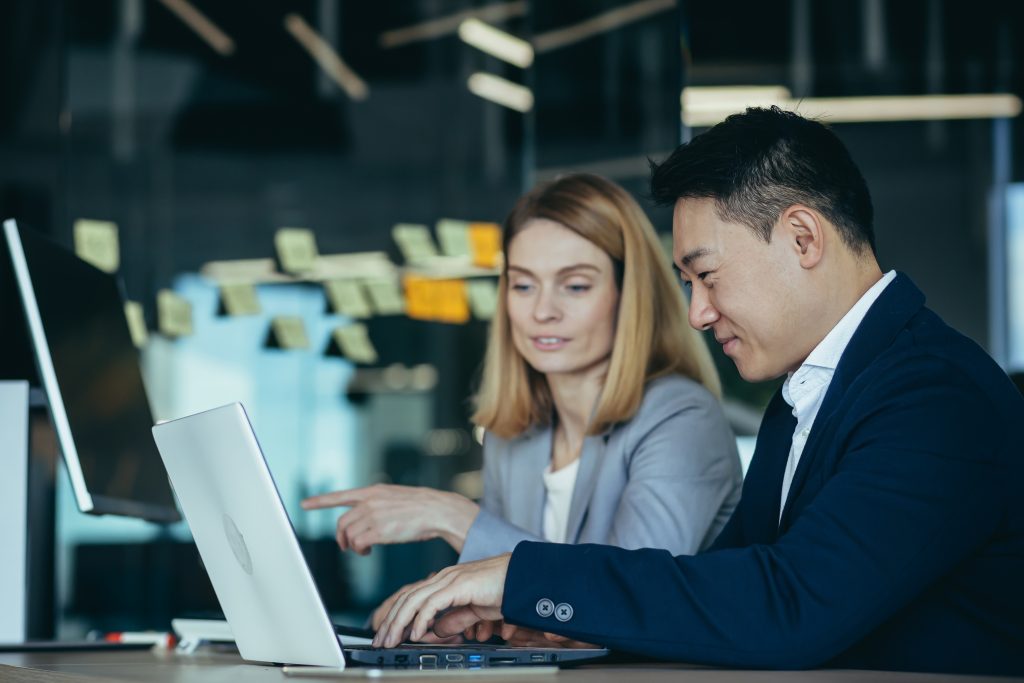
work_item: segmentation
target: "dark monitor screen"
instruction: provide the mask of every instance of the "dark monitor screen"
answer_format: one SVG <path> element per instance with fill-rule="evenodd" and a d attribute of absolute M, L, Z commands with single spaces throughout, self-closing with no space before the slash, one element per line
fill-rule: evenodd
<path fill-rule="evenodd" d="M 38 381 L 47 396 L 50 411 L 79 509 L 87 513 L 125 515 L 166 522 L 180 520 L 169 482 L 150 431 L 153 421 L 140 370 L 138 353 L 130 336 L 121 295 L 115 278 L 78 258 L 74 253 L 9 220 L 4 223 L 5 264 L 14 278 L 16 297 L 20 299 L 22 320 L 12 321 L 31 342 Z M 7 348 L 13 359 L 23 355 L 14 348 Z"/>

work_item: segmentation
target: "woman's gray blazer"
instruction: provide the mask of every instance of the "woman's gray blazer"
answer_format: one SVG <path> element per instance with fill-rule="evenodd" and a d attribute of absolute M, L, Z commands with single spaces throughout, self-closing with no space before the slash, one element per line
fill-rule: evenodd
<path fill-rule="evenodd" d="M 608 544 L 628 548 L 664 548 L 674 555 L 693 554 L 710 545 L 731 515 L 739 499 L 743 478 L 734 438 L 717 400 L 699 384 L 678 374 L 654 380 L 648 384 L 640 408 L 632 419 L 584 441 L 568 519 L 567 542 Z M 536 427 L 509 441 L 488 433 L 484 445 L 484 491 L 480 510 L 467 535 L 459 561 L 466 562 L 511 551 L 521 540 L 542 540 L 543 511 L 546 495 L 542 474 L 551 459 L 552 427 Z"/>

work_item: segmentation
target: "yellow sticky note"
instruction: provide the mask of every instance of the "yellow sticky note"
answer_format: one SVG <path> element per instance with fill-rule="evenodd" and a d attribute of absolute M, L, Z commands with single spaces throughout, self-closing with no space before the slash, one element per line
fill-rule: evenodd
<path fill-rule="evenodd" d="M 115 222 L 84 219 L 77 219 L 73 227 L 75 252 L 83 260 L 108 273 L 115 273 L 119 267 L 119 251 L 118 228 Z"/>
<path fill-rule="evenodd" d="M 354 362 L 368 365 L 376 363 L 378 359 L 378 355 L 369 337 L 366 326 L 362 324 L 353 324 L 336 328 L 332 336 L 335 342 L 345 357 Z"/>
<path fill-rule="evenodd" d="M 469 237 L 469 222 L 450 219 L 440 219 L 435 226 L 442 252 L 448 256 L 459 256 L 470 257 L 472 252 Z"/>
<path fill-rule="evenodd" d="M 400 250 L 405 261 L 410 264 L 423 262 L 437 256 L 438 254 L 429 230 L 427 226 L 416 224 L 396 224 L 392 230 L 392 235 Z"/>
<path fill-rule="evenodd" d="M 471 223 L 468 230 L 474 265 L 485 268 L 499 267 L 502 244 L 501 227 L 495 223 Z"/>
<path fill-rule="evenodd" d="M 372 314 L 371 306 L 361 284 L 355 280 L 335 280 L 324 283 L 325 291 L 332 310 L 339 314 L 355 318 L 369 318 Z"/>
<path fill-rule="evenodd" d="M 129 300 L 124 303 L 125 313 L 130 334 L 133 344 L 138 348 L 142 348 L 148 340 L 148 332 L 144 317 L 144 311 L 141 303 Z"/>
<path fill-rule="evenodd" d="M 189 302 L 172 291 L 164 288 L 158 292 L 157 300 L 158 326 L 160 333 L 172 337 L 187 336 L 193 334 L 192 308 Z"/>
<path fill-rule="evenodd" d="M 311 230 L 304 228 L 280 228 L 275 235 L 275 246 L 282 271 L 293 274 L 299 274 L 307 272 L 313 269 L 318 256 L 318 252 L 314 234 Z"/>
<path fill-rule="evenodd" d="M 221 300 L 225 312 L 230 316 L 257 315 L 262 311 L 258 300 L 255 287 L 250 284 L 227 284 L 220 287 Z"/>
<path fill-rule="evenodd" d="M 466 285 L 470 308 L 474 316 L 481 320 L 491 320 L 494 316 L 497 309 L 498 297 L 497 283 L 490 279 L 472 279 Z"/>
<path fill-rule="evenodd" d="M 373 308 L 377 315 L 402 315 L 405 310 L 405 304 L 397 277 L 388 277 L 384 278 L 372 278 L 364 280 L 363 283 Z"/>
<path fill-rule="evenodd" d="M 273 336 L 280 348 L 289 349 L 309 349 L 309 342 L 303 319 L 296 316 L 279 316 L 272 319 L 271 326 Z"/>
<path fill-rule="evenodd" d="M 465 282 L 461 280 L 445 279 L 433 279 L 410 275 L 404 278 L 406 301 L 406 313 L 410 318 L 452 323 L 464 323 L 469 320 L 470 314 Z"/>

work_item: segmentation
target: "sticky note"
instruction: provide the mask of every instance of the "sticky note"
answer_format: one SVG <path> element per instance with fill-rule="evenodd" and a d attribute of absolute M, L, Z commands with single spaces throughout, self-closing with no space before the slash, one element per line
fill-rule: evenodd
<path fill-rule="evenodd" d="M 300 274 L 310 271 L 314 268 L 318 253 L 314 234 L 311 230 L 304 228 L 281 228 L 276 232 L 274 241 L 280 267 L 285 273 Z"/>
<path fill-rule="evenodd" d="M 220 289 L 221 302 L 224 312 L 231 316 L 256 315 L 262 311 L 256 292 L 255 286 L 248 284 L 237 283 L 222 285 Z"/>
<path fill-rule="evenodd" d="M 471 247 L 473 264 L 485 268 L 494 268 L 499 266 L 502 247 L 501 227 L 495 223 L 471 223 L 468 228 L 469 238 Z"/>
<path fill-rule="evenodd" d="M 440 219 L 435 226 L 442 252 L 448 256 L 457 256 L 470 257 L 472 253 L 469 237 L 469 222 L 450 219 Z"/>
<path fill-rule="evenodd" d="M 157 299 L 158 327 L 161 334 L 172 337 L 187 336 L 193 334 L 192 308 L 189 302 L 169 289 L 163 289 L 158 292 Z"/>
<path fill-rule="evenodd" d="M 309 342 L 303 319 L 296 316 L 277 316 L 271 320 L 271 346 L 275 346 L 285 349 L 309 349 Z"/>
<path fill-rule="evenodd" d="M 362 282 L 374 311 L 378 315 L 402 315 L 405 311 L 405 304 L 402 294 L 398 277 L 384 277 L 382 278 L 368 278 Z"/>
<path fill-rule="evenodd" d="M 392 230 L 392 236 L 399 248 L 405 261 L 410 264 L 421 263 L 437 256 L 438 253 L 427 226 L 416 224 L 396 224 Z"/>
<path fill-rule="evenodd" d="M 133 344 L 138 348 L 142 348 L 148 340 L 148 332 L 144 317 L 144 310 L 141 303 L 129 300 L 125 302 L 124 307 L 129 331 Z"/>
<path fill-rule="evenodd" d="M 118 228 L 115 222 L 84 219 L 77 219 L 73 227 L 75 252 L 83 260 L 108 273 L 115 273 L 119 267 L 119 251 Z"/>
<path fill-rule="evenodd" d="M 339 327 L 334 330 L 332 338 L 345 357 L 357 363 L 370 365 L 377 362 L 378 355 L 369 337 L 366 326 L 362 324 L 353 324 Z"/>
<path fill-rule="evenodd" d="M 491 279 L 473 279 L 468 281 L 466 285 L 470 308 L 475 318 L 482 320 L 491 320 L 494 316 L 497 309 L 498 297 L 498 290 L 497 283 Z"/>
<path fill-rule="evenodd" d="M 355 318 L 367 318 L 371 316 L 373 311 L 367 295 L 359 281 L 355 280 L 333 280 L 325 283 L 324 288 L 332 310 L 339 314 Z"/>
<path fill-rule="evenodd" d="M 434 279 L 417 276 L 408 275 L 403 278 L 406 298 L 406 312 L 409 317 L 416 319 L 452 323 L 463 323 L 468 322 L 470 315 L 465 281 L 450 279 Z"/>

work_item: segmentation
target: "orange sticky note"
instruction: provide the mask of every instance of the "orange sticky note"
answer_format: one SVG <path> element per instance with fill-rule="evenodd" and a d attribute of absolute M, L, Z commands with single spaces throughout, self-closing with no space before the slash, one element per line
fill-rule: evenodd
<path fill-rule="evenodd" d="M 471 245 L 473 264 L 480 267 L 489 268 L 497 267 L 499 263 L 499 256 L 501 252 L 501 230 L 499 225 L 495 223 L 470 223 L 469 228 L 469 241 Z"/>
<path fill-rule="evenodd" d="M 403 281 L 406 299 L 406 313 L 410 318 L 459 324 L 468 322 L 470 313 L 465 281 L 450 279 L 434 279 L 418 276 L 406 275 Z"/>

